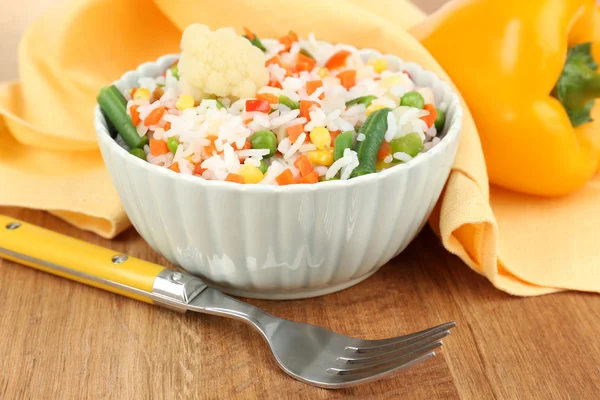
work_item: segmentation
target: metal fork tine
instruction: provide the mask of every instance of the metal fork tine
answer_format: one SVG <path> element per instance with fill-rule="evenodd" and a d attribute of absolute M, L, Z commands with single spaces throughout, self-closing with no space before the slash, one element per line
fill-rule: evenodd
<path fill-rule="evenodd" d="M 352 364 L 348 364 L 343 368 L 335 367 L 331 367 L 326 370 L 329 374 L 348 376 L 349 379 L 359 379 L 363 375 L 376 375 L 404 366 L 426 354 L 432 353 L 437 348 L 444 344 L 440 341 L 436 341 L 436 342 L 428 344 L 410 352 L 401 354 L 400 356 L 386 360 L 378 364 L 367 365 L 357 364 L 360 366 L 356 367 Z"/>
<path fill-rule="evenodd" d="M 442 332 L 447 331 L 456 326 L 456 322 L 451 322 L 443 324 L 422 331 L 410 334 L 387 339 L 375 340 L 367 340 L 361 341 L 365 345 L 347 346 L 345 350 L 349 352 L 365 353 L 387 351 L 390 347 L 394 347 L 401 345 L 413 343 L 419 340 L 423 337 L 438 334 Z"/>
<path fill-rule="evenodd" d="M 335 383 L 328 385 L 329 388 L 347 388 L 383 379 L 384 378 L 396 374 L 414 367 L 436 356 L 436 352 L 429 352 L 416 357 L 403 364 L 396 365 L 383 370 L 380 370 L 375 373 L 367 373 L 357 376 L 349 376 L 347 380 L 341 380 Z"/>
<path fill-rule="evenodd" d="M 355 353 L 350 356 L 341 356 L 337 358 L 337 361 L 347 364 L 356 364 L 367 365 L 372 364 L 374 365 L 379 364 L 385 361 L 397 358 L 405 354 L 409 354 L 420 349 L 429 344 L 439 341 L 450 334 L 450 331 L 445 331 L 420 338 L 418 341 L 414 341 L 408 344 L 405 344 L 400 347 L 394 347 L 385 352 L 381 352 Z"/>

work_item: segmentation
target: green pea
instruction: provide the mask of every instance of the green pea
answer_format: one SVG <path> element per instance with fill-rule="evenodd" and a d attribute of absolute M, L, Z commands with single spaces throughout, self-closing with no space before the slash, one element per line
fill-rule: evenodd
<path fill-rule="evenodd" d="M 437 117 L 434 123 L 436 130 L 439 132 L 443 130 L 445 124 L 446 116 L 445 112 L 441 110 L 436 108 L 437 113 Z"/>
<path fill-rule="evenodd" d="M 414 132 L 403 136 L 399 138 L 393 139 L 390 144 L 392 155 L 398 152 L 403 152 L 410 155 L 412 157 L 414 157 L 420 153 L 424 148 L 423 142 L 421 138 L 418 133 Z"/>
<path fill-rule="evenodd" d="M 299 102 L 294 101 L 288 97 L 284 95 L 280 95 L 278 99 L 280 104 L 282 104 L 291 109 L 298 109 L 301 107 L 300 106 Z"/>
<path fill-rule="evenodd" d="M 258 167 L 260 171 L 264 174 L 267 172 L 268 166 L 264 160 L 261 160 L 260 163 L 259 167 Z"/>
<path fill-rule="evenodd" d="M 401 99 L 400 104 L 402 106 L 407 106 L 422 109 L 424 108 L 425 102 L 423 97 L 420 93 L 413 91 L 404 94 Z"/>
<path fill-rule="evenodd" d="M 134 148 L 129 151 L 130 153 L 131 154 L 145 161 L 147 160 L 145 151 L 142 149 L 138 148 Z"/>
<path fill-rule="evenodd" d="M 268 130 L 263 130 L 253 134 L 250 140 L 252 149 L 267 149 L 271 152 L 263 157 L 268 158 L 274 156 L 277 150 L 277 139 L 274 133 Z"/>
<path fill-rule="evenodd" d="M 175 137 L 170 137 L 167 141 L 167 145 L 170 151 L 174 154 L 175 154 L 178 148 L 180 143 L 178 139 Z"/>
<path fill-rule="evenodd" d="M 174 77 L 177 79 L 179 79 L 180 78 L 178 68 L 178 64 L 172 65 L 169 69 Z"/>

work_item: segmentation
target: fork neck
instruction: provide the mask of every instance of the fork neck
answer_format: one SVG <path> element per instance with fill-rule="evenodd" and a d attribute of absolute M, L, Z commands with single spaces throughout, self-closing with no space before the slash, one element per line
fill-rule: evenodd
<path fill-rule="evenodd" d="M 258 308 L 228 296 L 214 288 L 208 287 L 189 304 L 188 309 L 192 311 L 196 311 L 235 319 L 248 323 L 257 329 L 266 337 L 267 331 L 272 324 L 277 322 L 277 318 L 269 314 Z"/>

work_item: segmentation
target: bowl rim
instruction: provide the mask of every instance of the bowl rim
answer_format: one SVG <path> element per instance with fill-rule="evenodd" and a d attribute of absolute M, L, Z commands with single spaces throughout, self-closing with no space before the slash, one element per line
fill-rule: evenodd
<path fill-rule="evenodd" d="M 163 174 L 164 178 L 179 180 L 188 184 L 207 188 L 236 189 L 243 192 L 248 191 L 258 193 L 307 192 L 322 189 L 349 188 L 368 183 L 383 180 L 392 175 L 400 174 L 404 171 L 416 168 L 423 163 L 427 163 L 430 159 L 439 157 L 447 151 L 449 146 L 456 141 L 460 140 L 463 114 L 463 106 L 455 90 L 435 73 L 414 62 L 406 61 L 395 55 L 383 54 L 376 50 L 367 48 L 359 49 L 353 46 L 344 44 L 344 46 L 360 52 L 374 54 L 381 57 L 393 57 L 401 66 L 408 66 L 417 70 L 418 74 L 429 73 L 433 78 L 433 82 L 443 86 L 446 91 L 451 92 L 448 109 L 454 104 L 456 109 L 450 125 L 438 144 L 406 163 L 399 164 L 379 172 L 360 176 L 346 180 L 334 180 L 315 184 L 275 185 L 265 184 L 243 185 L 226 181 L 199 179 L 197 176 L 177 173 L 166 168 L 151 164 L 132 155 L 115 140 L 110 136 L 106 122 L 98 104 L 95 105 L 94 125 L 98 142 L 106 144 L 112 153 L 124 157 L 126 162 L 136 165 L 150 174 Z M 141 70 L 151 67 L 157 67 L 161 70 L 160 65 L 168 61 L 179 58 L 179 54 L 166 54 L 151 62 L 145 62 L 139 65 L 136 69 L 125 72 L 121 77 L 111 83 L 120 86 L 128 86 L 125 82 L 132 73 L 137 73 L 141 76 L 150 76 Z M 268 42 L 275 39 L 261 39 Z M 332 45 L 327 42 L 319 41 L 321 43 Z M 320 183 L 325 183 L 328 185 L 324 187 Z"/>

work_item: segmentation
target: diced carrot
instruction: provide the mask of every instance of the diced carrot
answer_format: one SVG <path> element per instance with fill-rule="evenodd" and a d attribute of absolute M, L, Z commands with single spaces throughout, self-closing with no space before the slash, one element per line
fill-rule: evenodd
<path fill-rule="evenodd" d="M 133 88 L 130 90 L 130 94 L 131 98 L 133 98 L 138 88 Z"/>
<path fill-rule="evenodd" d="M 334 143 L 335 139 L 341 132 L 340 130 L 335 130 L 337 131 L 330 131 L 331 138 L 331 142 L 330 146 L 333 148 L 334 147 Z"/>
<path fill-rule="evenodd" d="M 160 87 L 156 87 L 152 93 L 152 100 L 155 101 L 159 100 L 163 95 L 164 94 L 164 90 Z"/>
<path fill-rule="evenodd" d="M 318 107 L 319 107 L 319 104 L 315 102 L 306 100 L 301 100 L 300 103 L 300 117 L 303 117 L 307 119 L 307 121 L 310 121 L 310 114 L 309 116 L 310 108 L 314 105 Z"/>
<path fill-rule="evenodd" d="M 287 134 L 292 144 L 297 140 L 300 135 L 300 134 L 304 132 L 304 125 L 302 124 L 296 124 L 298 125 L 294 125 L 287 128 Z M 308 136 L 307 134 L 307 138 L 308 140 Z"/>
<path fill-rule="evenodd" d="M 289 33 L 288 35 L 293 42 L 295 42 L 299 41 L 299 38 L 297 34 L 293 31 L 289 31 Z"/>
<path fill-rule="evenodd" d="M 281 186 L 286 185 L 293 184 L 297 183 L 290 169 L 288 168 L 275 178 L 277 184 Z"/>
<path fill-rule="evenodd" d="M 170 164 L 172 165 L 167 168 L 177 173 L 180 173 L 179 163 L 178 162 L 174 162 L 176 163 Z"/>
<path fill-rule="evenodd" d="M 160 156 L 160 155 L 168 153 L 170 151 L 165 141 L 151 138 L 149 140 L 150 153 L 154 156 Z"/>
<path fill-rule="evenodd" d="M 244 124 L 248 125 L 249 124 L 253 121 L 253 118 L 249 118 L 249 119 L 244 120 Z"/>
<path fill-rule="evenodd" d="M 256 95 L 256 97 L 257 99 L 266 101 L 270 104 L 277 104 L 280 102 L 279 101 L 278 97 L 272 94 L 268 93 L 260 93 Z"/>
<path fill-rule="evenodd" d="M 350 56 L 351 52 L 344 50 L 340 50 L 340 51 L 336 53 L 332 56 L 329 59 L 326 64 L 327 69 L 336 69 L 344 66 L 346 62 L 346 59 Z"/>
<path fill-rule="evenodd" d="M 380 161 L 384 160 L 385 158 L 391 154 L 391 147 L 389 143 L 385 140 L 384 140 L 381 145 L 379 150 L 377 160 Z"/>
<path fill-rule="evenodd" d="M 237 143 L 233 143 L 232 145 L 233 149 L 237 151 L 240 150 L 251 149 L 251 142 L 247 140 L 244 144 L 241 149 L 238 149 L 238 148 L 236 144 Z"/>
<path fill-rule="evenodd" d="M 429 114 L 420 118 L 424 121 L 425 121 L 428 127 L 429 128 L 434 125 L 435 122 L 437 118 L 437 111 L 434 105 L 429 103 L 424 105 L 424 110 L 429 111 Z"/>
<path fill-rule="evenodd" d="M 246 27 L 243 27 L 245 33 L 249 40 L 251 40 L 251 41 L 255 39 L 255 36 L 253 32 Z"/>
<path fill-rule="evenodd" d="M 311 81 L 307 81 L 306 84 L 307 95 L 312 95 L 315 91 L 317 89 L 323 86 L 323 84 L 322 80 L 315 80 Z M 323 100 L 324 94 L 325 93 L 320 93 L 322 94 L 318 97 Z"/>
<path fill-rule="evenodd" d="M 163 115 L 165 111 L 165 106 L 161 106 L 151 111 L 144 121 L 144 125 L 146 126 L 150 126 L 158 124 Z"/>
<path fill-rule="evenodd" d="M 292 67 L 285 67 L 286 73 L 286 77 L 293 76 L 299 69 Z"/>
<path fill-rule="evenodd" d="M 275 55 L 265 62 L 265 66 L 271 65 L 272 64 L 276 64 L 280 66 L 281 67 L 283 67 L 283 65 L 279 57 L 280 56 Z"/>
<path fill-rule="evenodd" d="M 163 128 L 166 132 L 167 131 L 171 129 L 171 124 L 170 122 L 166 122 Z"/>
<path fill-rule="evenodd" d="M 280 43 L 284 45 L 284 49 L 281 51 L 279 52 L 281 53 L 289 51 L 291 48 L 292 42 L 293 44 L 291 37 L 288 35 L 281 37 L 279 40 Z"/>
<path fill-rule="evenodd" d="M 313 172 L 313 168 L 312 165 L 308 159 L 305 155 L 302 155 L 298 157 L 294 163 L 294 166 L 299 169 L 301 177 L 304 177 Z"/>
<path fill-rule="evenodd" d="M 193 172 L 194 175 L 198 175 L 201 176 L 206 170 L 206 169 L 201 167 L 202 162 L 198 162 L 195 166 Z"/>
<path fill-rule="evenodd" d="M 296 68 L 297 71 L 310 71 L 315 67 L 316 63 L 316 62 L 313 58 L 308 57 L 301 53 L 298 53 L 297 57 Z"/>
<path fill-rule="evenodd" d="M 339 78 L 341 82 L 341 85 L 345 87 L 348 90 L 354 86 L 356 85 L 356 70 L 352 69 L 350 69 L 342 72 L 337 75 L 337 78 Z"/>
<path fill-rule="evenodd" d="M 204 146 L 204 151 L 207 158 L 210 157 L 212 157 L 215 152 L 217 152 L 214 142 L 217 138 L 217 136 L 211 135 L 206 138 L 210 140 L 210 144 L 206 146 Z"/>
<path fill-rule="evenodd" d="M 280 82 L 273 80 L 271 80 L 268 84 L 268 86 L 272 87 L 276 87 L 277 88 L 282 89 L 282 86 Z"/>
<path fill-rule="evenodd" d="M 233 149 L 237 151 L 240 150 L 252 149 L 251 148 L 251 143 L 250 141 L 246 141 L 241 149 L 238 149 L 236 144 L 234 142 L 232 145 Z M 239 157 L 239 161 L 243 164 L 246 158 L 247 157 Z"/>
<path fill-rule="evenodd" d="M 138 107 L 138 105 L 134 105 L 130 107 L 130 111 L 132 122 L 133 125 L 136 126 L 141 122 L 141 120 L 139 116 Z"/>
<path fill-rule="evenodd" d="M 244 184 L 244 180 L 243 176 L 233 173 L 229 173 L 226 178 L 225 181 L 237 183 L 242 184 Z"/>
<path fill-rule="evenodd" d="M 302 177 L 299 182 L 300 183 L 312 184 L 320 182 L 319 181 L 319 176 L 317 172 L 312 172 Z"/>

